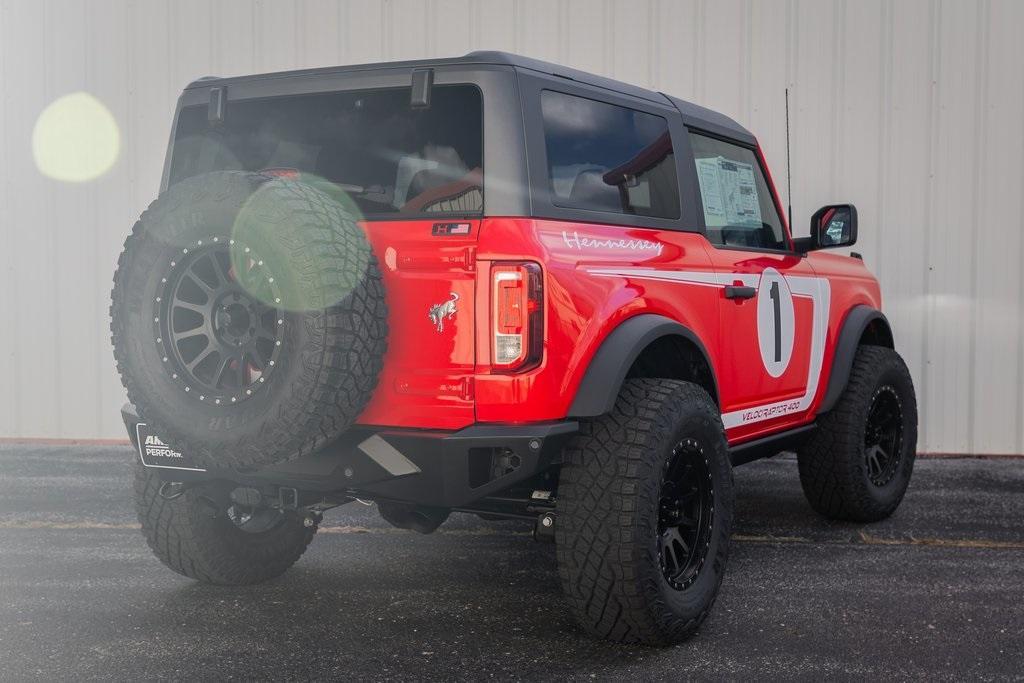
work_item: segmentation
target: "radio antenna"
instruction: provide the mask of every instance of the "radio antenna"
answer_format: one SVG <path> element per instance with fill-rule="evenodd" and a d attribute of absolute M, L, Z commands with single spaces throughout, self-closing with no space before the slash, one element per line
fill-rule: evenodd
<path fill-rule="evenodd" d="M 785 90 L 785 116 L 786 138 L 786 164 L 787 186 L 787 204 L 788 222 L 791 235 L 793 230 L 792 209 L 792 190 L 791 173 L 790 150 L 789 104 L 788 87 Z"/>

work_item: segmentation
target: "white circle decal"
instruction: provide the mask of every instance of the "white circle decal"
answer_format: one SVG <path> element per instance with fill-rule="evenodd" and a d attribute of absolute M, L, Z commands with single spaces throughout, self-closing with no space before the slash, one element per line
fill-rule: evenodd
<path fill-rule="evenodd" d="M 762 273 L 757 296 L 757 326 L 759 346 L 763 363 L 769 375 L 778 378 L 785 372 L 790 362 L 794 342 L 795 320 L 792 293 L 784 277 L 775 268 L 766 268 Z"/>

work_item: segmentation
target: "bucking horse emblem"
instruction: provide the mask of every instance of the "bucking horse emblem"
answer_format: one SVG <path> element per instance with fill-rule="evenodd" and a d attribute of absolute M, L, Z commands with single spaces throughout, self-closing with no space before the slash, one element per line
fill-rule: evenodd
<path fill-rule="evenodd" d="M 456 303 L 460 298 L 458 294 L 454 292 L 450 292 L 450 299 L 439 304 L 432 305 L 429 310 L 428 317 L 436 328 L 438 333 L 442 333 L 444 329 L 444 320 L 453 320 L 457 312 Z"/>

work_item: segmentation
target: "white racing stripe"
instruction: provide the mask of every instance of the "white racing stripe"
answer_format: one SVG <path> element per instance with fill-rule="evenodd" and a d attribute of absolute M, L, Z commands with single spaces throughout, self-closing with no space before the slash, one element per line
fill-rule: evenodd
<path fill-rule="evenodd" d="M 728 274 L 704 271 L 663 271 L 646 268 L 588 268 L 585 272 L 600 276 L 623 277 L 633 277 L 643 279 L 676 282 L 717 287 L 722 287 L 740 282 L 745 286 L 757 287 L 760 277 L 756 274 Z"/>
<path fill-rule="evenodd" d="M 794 297 L 811 298 L 813 306 L 810 357 L 805 392 L 801 397 L 724 413 L 720 416 L 726 429 L 759 422 L 807 410 L 816 394 L 823 365 L 825 343 L 828 327 L 828 316 L 830 308 L 830 283 L 826 278 L 784 275 Z M 760 274 L 740 273 L 720 273 L 701 271 L 665 271 L 647 268 L 589 268 L 585 271 L 596 276 L 637 278 L 651 280 L 676 282 L 701 286 L 723 287 L 740 282 L 745 286 L 758 287 L 760 280 Z"/>

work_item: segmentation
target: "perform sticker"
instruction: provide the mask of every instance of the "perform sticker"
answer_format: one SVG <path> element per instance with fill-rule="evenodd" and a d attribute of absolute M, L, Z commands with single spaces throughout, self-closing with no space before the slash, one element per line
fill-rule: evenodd
<path fill-rule="evenodd" d="M 731 160 L 720 157 L 700 158 L 695 160 L 706 222 L 711 227 L 751 225 L 761 227 L 762 221 L 753 166 L 746 163 Z"/>
<path fill-rule="evenodd" d="M 145 423 L 137 423 L 136 428 L 136 440 L 141 461 L 145 467 L 203 472 L 207 470 L 198 466 L 189 455 L 182 453 L 171 448 L 158 436 L 151 433 Z"/>

